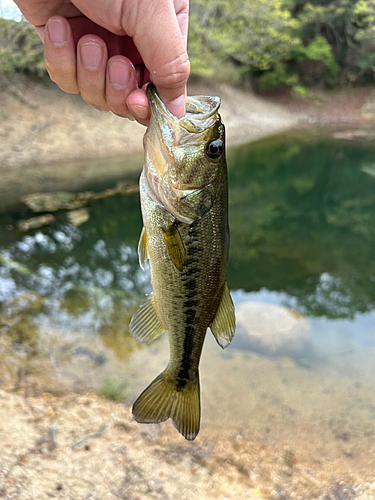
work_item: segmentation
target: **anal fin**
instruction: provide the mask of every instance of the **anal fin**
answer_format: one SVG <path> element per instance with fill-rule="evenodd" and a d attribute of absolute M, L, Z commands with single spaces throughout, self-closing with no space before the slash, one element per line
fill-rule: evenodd
<path fill-rule="evenodd" d="M 161 335 L 165 329 L 157 315 L 153 294 L 146 301 L 141 304 L 138 310 L 133 316 L 129 325 L 130 334 L 140 343 L 150 343 Z"/>
<path fill-rule="evenodd" d="M 210 328 L 218 344 L 224 349 L 229 345 L 234 335 L 235 329 L 235 314 L 234 307 L 227 284 L 226 282 L 223 288 L 222 296 L 215 316 L 210 326 Z"/>

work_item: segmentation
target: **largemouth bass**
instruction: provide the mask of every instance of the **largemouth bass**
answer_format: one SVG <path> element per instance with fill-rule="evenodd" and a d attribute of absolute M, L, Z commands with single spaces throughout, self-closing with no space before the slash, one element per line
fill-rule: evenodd
<path fill-rule="evenodd" d="M 199 363 L 207 328 L 210 328 L 220 346 L 224 348 L 231 342 L 235 328 L 234 308 L 225 279 L 229 245 L 227 206 L 227 171 L 225 155 L 225 131 L 218 112 L 220 98 L 200 96 L 187 98 L 185 117 L 178 119 L 170 114 L 157 94 L 154 86 L 150 84 L 147 89 L 151 112 L 150 123 L 144 138 L 145 161 L 140 180 L 140 190 L 143 225 L 138 249 L 141 268 L 149 258 L 151 281 L 153 292 L 146 302 L 142 304 L 130 323 L 130 333 L 138 342 L 149 343 L 167 330 L 170 346 L 170 360 L 166 369 L 146 388 L 133 405 L 133 415 L 139 423 L 158 423 L 170 418 L 177 429 L 186 439 L 193 440 L 199 432 L 200 416 Z"/>

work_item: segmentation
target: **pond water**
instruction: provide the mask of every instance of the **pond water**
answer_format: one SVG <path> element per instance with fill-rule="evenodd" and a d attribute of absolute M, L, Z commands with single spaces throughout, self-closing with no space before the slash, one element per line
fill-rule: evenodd
<path fill-rule="evenodd" d="M 375 146 L 364 139 L 352 141 L 317 137 L 282 136 L 235 149 L 229 152 L 230 218 L 231 244 L 227 279 L 236 306 L 251 302 L 266 308 L 266 304 L 292 309 L 303 323 L 305 335 L 300 346 L 293 350 L 268 351 L 243 345 L 238 338 L 223 352 L 208 333 L 201 362 L 202 436 L 206 428 L 227 429 L 263 442 L 292 445 L 313 460 L 344 460 L 363 470 L 374 471 L 375 429 L 375 223 Z M 38 376 L 49 376 L 49 390 L 71 390 L 100 389 L 111 381 L 114 386 L 126 383 L 126 398 L 133 399 L 167 365 L 168 343 L 165 336 L 148 346 L 141 346 L 128 335 L 129 319 L 150 289 L 148 272 L 139 268 L 136 248 L 142 224 L 138 194 L 99 200 L 91 205 L 89 221 L 77 228 L 68 224 L 65 213 L 59 212 L 53 225 L 24 234 L 13 230 L 19 218 L 32 215 L 24 211 L 0 215 L 0 323 L 3 345 L 1 380 L 7 380 L 17 362 L 28 362 Z M 278 325 L 270 319 L 270 336 Z"/>

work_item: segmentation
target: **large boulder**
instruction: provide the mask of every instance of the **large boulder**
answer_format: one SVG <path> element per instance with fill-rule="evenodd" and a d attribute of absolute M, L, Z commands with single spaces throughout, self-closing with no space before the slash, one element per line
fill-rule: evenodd
<path fill-rule="evenodd" d="M 237 324 L 236 328 L 235 343 L 236 347 L 249 349 L 269 355 L 295 354 L 303 348 L 307 340 L 307 336 L 310 326 L 308 320 L 303 316 L 288 308 L 283 306 L 259 302 L 249 302 L 240 303 L 236 308 L 236 320 Z"/>

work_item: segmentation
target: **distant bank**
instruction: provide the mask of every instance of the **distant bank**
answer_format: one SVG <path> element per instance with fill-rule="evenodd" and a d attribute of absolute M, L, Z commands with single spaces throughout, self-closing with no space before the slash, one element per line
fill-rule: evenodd
<path fill-rule="evenodd" d="M 6 171 L 9 183 L 13 175 L 19 177 L 20 171 L 34 165 L 48 165 L 59 176 L 58 164 L 62 162 L 113 157 L 122 157 L 142 152 L 142 138 L 145 130 L 143 126 L 118 117 L 110 113 L 101 113 L 85 103 L 79 95 L 69 95 L 62 92 L 52 83 L 45 85 L 22 78 L 0 87 L 0 170 Z M 294 127 L 304 127 L 312 125 L 375 126 L 375 96 L 373 88 L 365 87 L 335 91 L 309 91 L 305 98 L 289 91 L 265 94 L 260 96 L 222 84 L 218 85 L 202 82 L 189 84 L 189 94 L 218 94 L 222 99 L 221 113 L 226 127 L 228 145 L 244 143 Z M 103 169 L 102 176 L 108 174 L 99 161 L 98 167 Z"/>

